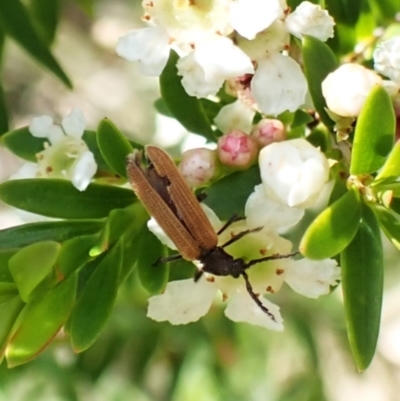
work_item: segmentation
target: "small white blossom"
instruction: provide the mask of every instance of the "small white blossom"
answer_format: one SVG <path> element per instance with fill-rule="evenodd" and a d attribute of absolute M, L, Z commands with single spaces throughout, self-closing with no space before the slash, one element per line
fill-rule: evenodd
<path fill-rule="evenodd" d="M 274 143 L 263 148 L 260 153 L 259 160 L 262 182 L 264 189 L 270 196 L 287 205 L 293 207 L 310 207 L 317 199 L 320 192 L 329 179 L 329 164 L 323 153 L 317 149 L 304 139 L 295 139 L 287 141 Z"/>
<path fill-rule="evenodd" d="M 310 298 L 316 298 L 322 295 L 329 294 L 331 286 L 337 285 L 341 277 L 340 268 L 334 259 L 328 259 L 313 261 L 305 258 L 297 261 L 289 260 L 286 266 L 284 274 L 285 275 L 284 280 L 294 291 Z"/>
<path fill-rule="evenodd" d="M 236 101 L 225 106 L 221 108 L 214 120 L 215 123 L 219 130 L 225 134 L 233 130 L 240 130 L 246 133 L 250 133 L 252 126 L 252 122 L 255 114 L 254 110 L 240 100 L 236 100 Z"/>
<path fill-rule="evenodd" d="M 307 83 L 303 73 L 300 67 L 291 57 L 285 56 L 279 53 L 276 53 L 264 59 L 259 61 L 258 67 L 251 83 L 251 91 L 261 111 L 270 115 L 277 115 L 285 111 L 296 111 L 298 107 L 304 103 L 307 90 Z"/>
<path fill-rule="evenodd" d="M 400 36 L 396 36 L 392 38 L 381 42 L 377 46 L 373 54 L 374 64 L 375 70 L 394 81 L 395 83 L 400 84 Z"/>
<path fill-rule="evenodd" d="M 322 41 L 325 41 L 334 36 L 333 28 L 335 24 L 333 18 L 329 15 L 328 11 L 322 9 L 319 5 L 313 4 L 307 1 L 303 1 L 292 13 L 288 15 L 285 21 L 287 28 L 291 34 L 301 39 L 303 35 L 307 35 L 312 36 Z"/>
<path fill-rule="evenodd" d="M 179 59 L 177 65 L 179 75 L 182 76 L 182 84 L 189 95 L 201 98 L 216 94 L 223 84 L 226 79 L 232 78 L 254 72 L 254 68 L 249 57 L 228 38 L 216 35 L 204 40 L 195 47 L 195 50 L 186 56 Z"/>
<path fill-rule="evenodd" d="M 166 32 L 161 28 L 155 26 L 132 31 L 125 35 L 119 38 L 116 50 L 118 55 L 130 61 L 138 61 L 139 63 L 140 72 L 144 75 L 153 76 L 159 76 L 167 63 L 170 51 L 169 38 Z"/>
<path fill-rule="evenodd" d="M 358 116 L 365 101 L 371 90 L 377 85 L 381 85 L 382 79 L 374 72 L 358 64 L 349 63 L 341 66 L 333 72 L 328 75 L 322 83 L 322 92 L 329 109 L 336 114 L 343 117 L 354 117 Z"/>
<path fill-rule="evenodd" d="M 284 11 L 279 0 L 232 0 L 230 7 L 230 22 L 233 28 L 243 37 L 250 40 L 255 38 L 258 33 L 266 29 L 276 20 L 283 17 Z"/>
<path fill-rule="evenodd" d="M 50 143 L 45 143 L 45 149 L 37 155 L 38 162 L 37 163 L 38 168 L 36 176 L 41 177 L 59 177 L 70 179 L 75 187 L 80 191 L 85 190 L 89 184 L 97 169 L 97 165 L 95 161 L 94 156 L 89 150 L 85 142 L 81 139 L 85 128 L 85 123 L 83 114 L 80 109 L 74 108 L 69 115 L 63 118 L 61 126 L 54 124 L 52 118 L 47 116 L 35 117 L 28 128 L 33 136 L 48 139 Z"/>

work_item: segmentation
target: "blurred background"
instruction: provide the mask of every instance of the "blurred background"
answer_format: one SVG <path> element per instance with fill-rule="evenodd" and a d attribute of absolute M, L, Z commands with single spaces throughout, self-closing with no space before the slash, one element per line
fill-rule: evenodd
<path fill-rule="evenodd" d="M 4 363 L 0 366 L 0 401 L 62 401 L 123 401 L 208 401 L 213 400 L 236 401 L 345 401 L 359 399 L 366 401 L 394 401 L 399 399 L 400 367 L 400 272 L 398 266 L 399 255 L 390 244 L 386 244 L 386 285 L 380 338 L 376 356 L 369 369 L 364 374 L 358 374 L 352 361 L 345 331 L 340 286 L 330 295 L 314 301 L 295 294 L 286 286 L 275 298 L 285 320 L 285 332 L 277 333 L 244 324 L 234 324 L 223 316 L 223 306 L 217 304 L 200 322 L 184 326 L 175 326 L 146 319 L 147 295 L 132 275 L 122 288 L 112 319 L 98 341 L 87 351 L 79 355 L 74 354 L 62 336 L 54 342 L 45 353 L 29 364 L 9 370 Z M 155 114 L 153 103 L 159 96 L 157 79 L 140 76 L 137 66 L 118 57 L 114 51 L 118 37 L 132 29 L 141 27 L 141 2 L 133 0 L 96 1 L 92 17 L 87 16 L 72 0 L 64 2 L 61 20 L 53 50 L 60 63 L 73 80 L 74 90 L 68 90 L 55 78 L 39 66 L 9 39 L 6 43 L 3 71 L 3 81 L 11 117 L 10 128 L 14 129 L 28 124 L 33 116 L 47 114 L 59 120 L 75 106 L 82 108 L 87 120 L 87 128 L 94 129 L 102 118 L 109 117 L 130 138 L 143 143 L 156 143 L 173 151 L 179 147 L 198 146 L 202 144 L 201 139 L 187 135 L 182 127 L 173 120 Z M 4 181 L 19 168 L 21 162 L 0 147 L 0 180 Z M 21 223 L 19 215 L 2 205 L 0 212 L 0 229 Z"/>

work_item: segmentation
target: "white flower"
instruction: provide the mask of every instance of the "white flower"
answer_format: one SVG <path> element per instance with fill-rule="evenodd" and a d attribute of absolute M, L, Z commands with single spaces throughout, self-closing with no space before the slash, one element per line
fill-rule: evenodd
<path fill-rule="evenodd" d="M 230 22 L 232 26 L 240 35 L 249 40 L 254 39 L 258 33 L 266 29 L 276 20 L 284 16 L 284 12 L 280 0 L 232 0 L 230 7 Z"/>
<path fill-rule="evenodd" d="M 33 136 L 48 139 L 50 143 L 45 143 L 45 149 L 37 155 L 38 163 L 38 170 L 36 174 L 39 177 L 59 177 L 70 179 L 75 187 L 80 191 L 85 190 L 89 184 L 97 169 L 97 165 L 95 161 L 94 156 L 88 149 L 87 145 L 82 139 L 85 127 L 85 122 L 83 114 L 80 109 L 74 108 L 69 115 L 63 118 L 60 126 L 53 123 L 53 118 L 46 116 L 36 117 L 32 119 L 29 129 Z"/>
<path fill-rule="evenodd" d="M 303 35 L 310 35 L 322 41 L 325 41 L 329 38 L 333 37 L 334 33 L 333 28 L 335 24 L 333 18 L 329 15 L 328 11 L 322 9 L 319 5 L 313 4 L 307 1 L 304 1 L 290 14 L 286 18 L 285 22 L 287 28 L 291 34 L 301 39 Z"/>
<path fill-rule="evenodd" d="M 149 299 L 148 317 L 158 321 L 168 321 L 172 324 L 184 324 L 196 321 L 206 314 L 218 292 L 222 292 L 224 300 L 228 303 L 224 314 L 230 319 L 237 322 L 244 322 L 278 331 L 283 329 L 282 318 L 278 307 L 261 296 L 259 300 L 268 310 L 271 316 L 262 311 L 247 292 L 244 280 L 241 276 L 237 280 L 230 276 L 216 276 L 206 273 L 197 283 L 192 279 L 169 282 L 163 294 L 154 296 Z M 289 285 L 302 294 L 311 297 L 315 297 L 329 292 L 330 286 L 336 284 L 338 273 L 335 262 L 328 261 L 322 264 L 307 261 L 293 261 L 289 258 L 266 261 L 253 265 L 246 271 L 255 294 L 272 294 L 278 291 L 286 278 Z M 259 231 L 251 233 L 225 248 L 228 253 L 236 258 L 244 258 L 252 260 L 276 253 L 284 254 L 290 251 L 291 245 L 289 241 L 281 237 L 266 228 Z M 219 243 L 223 244 L 239 233 L 247 229 L 256 228 L 245 221 L 240 221 L 233 224 L 220 235 Z M 203 206 L 212 220 L 214 226 L 217 230 L 221 225 L 214 213 L 208 208 Z"/>
<path fill-rule="evenodd" d="M 333 112 L 340 116 L 347 117 L 354 117 L 358 116 L 364 103 L 372 88 L 382 83 L 382 79 L 374 72 L 358 64 L 353 64 L 349 63 L 341 66 L 333 72 L 328 75 L 322 83 L 322 92 L 327 104 L 328 108 Z"/>
<path fill-rule="evenodd" d="M 190 53 L 195 45 L 201 43 L 206 37 L 217 35 L 227 35 L 233 31 L 229 23 L 228 7 L 231 0 L 217 0 L 205 3 L 201 2 L 195 3 L 188 0 L 181 1 L 161 0 L 145 1 L 141 2 L 147 14 L 142 18 L 152 26 L 132 31 L 120 38 L 117 47 L 117 53 L 129 61 L 139 61 L 141 72 L 145 75 L 159 76 L 168 61 L 170 49 L 175 50 L 181 57 Z"/>
<path fill-rule="evenodd" d="M 294 139 L 287 141 L 274 143 L 263 148 L 260 153 L 259 157 L 259 161 L 262 183 L 267 194 L 280 202 L 292 207 L 310 207 L 317 199 L 319 194 L 329 179 L 329 167 L 328 162 L 323 153 L 317 149 L 304 139 Z"/>
<path fill-rule="evenodd" d="M 219 130 L 225 134 L 231 131 L 236 130 L 240 130 L 246 133 L 250 133 L 252 126 L 252 122 L 255 114 L 254 110 L 240 100 L 236 100 L 236 101 L 225 106 L 221 108 L 214 120 L 215 123 Z"/>
<path fill-rule="evenodd" d="M 119 38 L 116 50 L 118 55 L 130 61 L 138 61 L 140 70 L 143 75 L 155 76 L 159 76 L 163 70 L 168 60 L 170 51 L 169 38 L 164 29 L 157 27 L 150 27 L 132 31 L 125 35 Z"/>
<path fill-rule="evenodd" d="M 197 44 L 193 52 L 184 57 L 180 58 L 177 63 L 178 73 L 182 78 L 182 84 L 189 95 L 201 98 L 216 94 L 226 79 L 232 78 L 254 72 L 254 68 L 249 57 L 228 38 L 216 35 L 203 40 Z"/>
<path fill-rule="evenodd" d="M 274 53 L 263 59 L 258 61 L 258 66 L 254 76 L 251 82 L 251 92 L 261 111 L 270 115 L 277 115 L 287 110 L 292 112 L 297 110 L 299 106 L 304 103 L 307 90 L 307 83 L 303 73 L 300 67 L 291 57 L 285 56 L 279 53 Z"/>
<path fill-rule="evenodd" d="M 395 83 L 400 84 L 400 36 L 395 36 L 390 39 L 380 42 L 377 46 L 373 54 L 374 64 L 375 70 L 389 78 L 395 82 Z"/>

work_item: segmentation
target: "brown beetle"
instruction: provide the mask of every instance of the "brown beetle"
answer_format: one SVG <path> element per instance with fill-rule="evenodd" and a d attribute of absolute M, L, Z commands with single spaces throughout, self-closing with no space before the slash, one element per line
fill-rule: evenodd
<path fill-rule="evenodd" d="M 195 276 L 196 282 L 204 272 L 219 276 L 231 276 L 235 278 L 243 275 L 248 293 L 257 305 L 269 316 L 275 321 L 274 316 L 261 302 L 253 290 L 246 271 L 250 267 L 261 262 L 295 256 L 298 252 L 285 255 L 274 255 L 252 260 L 248 262 L 241 258 L 235 258 L 227 253 L 224 248 L 251 232 L 259 231 L 262 227 L 241 232 L 222 245 L 218 247 L 218 235 L 238 219 L 235 215 L 216 233 L 195 196 L 184 180 L 172 159 L 168 154 L 158 147 L 149 145 L 145 147 L 148 163 L 147 167 L 142 167 L 142 154 L 139 150 L 127 156 L 127 171 L 129 180 L 135 193 L 146 209 L 176 246 L 180 254 L 162 259 L 162 262 L 183 258 L 190 261 L 198 260 L 201 264 L 201 269 Z"/>

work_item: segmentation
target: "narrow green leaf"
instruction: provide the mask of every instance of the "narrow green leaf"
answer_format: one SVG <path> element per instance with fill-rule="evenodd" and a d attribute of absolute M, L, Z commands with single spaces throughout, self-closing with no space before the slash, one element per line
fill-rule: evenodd
<path fill-rule="evenodd" d="M 126 138 L 119 130 L 109 119 L 105 118 L 99 123 L 97 134 L 97 139 L 98 145 L 103 157 L 114 172 L 122 177 L 126 178 L 127 175 L 126 170 L 126 156 L 134 150 Z"/>
<path fill-rule="evenodd" d="M 87 235 L 79 236 L 70 239 L 64 242 L 61 247 L 56 263 L 57 274 L 63 277 L 67 277 L 76 270 L 80 268 L 91 259 L 89 252 L 96 240 L 98 235 Z"/>
<path fill-rule="evenodd" d="M 47 241 L 45 242 L 39 242 L 28 246 L 22 249 L 13 256 L 9 261 L 9 266 L 10 272 L 18 288 L 21 297 L 24 302 L 28 302 L 32 292 L 42 280 L 52 272 L 58 254 L 60 249 L 60 245 L 53 241 Z"/>
<path fill-rule="evenodd" d="M 62 2 L 61 0 L 53 0 L 49 2 L 48 0 L 30 0 L 29 7 L 33 18 L 33 22 L 45 43 L 49 45 L 53 42 L 54 38 L 60 15 Z"/>
<path fill-rule="evenodd" d="M 389 180 L 396 181 L 400 176 L 400 141 L 397 141 L 395 145 L 391 151 L 385 163 L 382 168 L 379 172 L 374 181 L 373 186 L 384 180 L 386 181 Z"/>
<path fill-rule="evenodd" d="M 82 352 L 91 346 L 97 339 L 107 322 L 113 309 L 117 294 L 120 269 L 122 262 L 122 248 L 121 243 L 117 243 L 107 255 L 100 263 L 87 282 L 76 305 L 72 314 L 69 329 L 72 345 L 76 352 Z"/>
<path fill-rule="evenodd" d="M 335 70 L 339 65 L 337 58 L 332 51 L 326 44 L 311 36 L 306 36 L 303 40 L 302 52 L 303 56 L 305 73 L 310 93 L 315 107 L 322 121 L 328 128 L 333 129 L 334 123 L 324 109 L 328 106 L 326 106 L 325 98 L 323 97 L 321 84 L 328 74 Z"/>
<path fill-rule="evenodd" d="M 10 258 L 17 253 L 17 250 L 8 250 L 4 251 L 0 251 L 0 282 L 14 282 L 14 281 L 10 273 L 8 266 Z"/>
<path fill-rule="evenodd" d="M 2 138 L 4 145 L 12 152 L 16 155 L 25 160 L 33 162 L 37 162 L 36 154 L 44 150 L 44 144 L 47 140 L 43 138 L 39 138 L 33 137 L 29 131 L 29 127 L 24 127 L 19 129 L 11 131 L 5 134 Z"/>
<path fill-rule="evenodd" d="M 135 196 L 131 190 L 114 186 L 93 183 L 89 185 L 85 191 L 80 192 L 69 181 L 61 179 L 22 179 L 9 181 L 0 185 L 0 199 L 7 204 L 27 211 L 52 217 L 68 219 L 86 219 L 106 217 L 111 210 L 128 206 L 134 202 Z"/>
<path fill-rule="evenodd" d="M 374 173 L 383 165 L 394 144 L 394 139 L 396 123 L 392 102 L 390 97 L 386 90 L 380 86 L 376 86 L 370 93 L 363 106 L 357 121 L 353 143 L 353 148 L 350 169 L 350 173 L 354 175 Z"/>
<path fill-rule="evenodd" d="M 71 82 L 54 57 L 42 40 L 36 31 L 30 19 L 26 9 L 20 0 L 1 0 L 0 5 L 0 26 L 4 29 L 5 33 L 11 37 L 21 45 L 31 56 L 57 76 L 67 87 L 72 88 Z"/>
<path fill-rule="evenodd" d="M 178 60 L 178 56 L 175 52 L 171 51 L 169 60 L 160 77 L 160 88 L 163 99 L 168 109 L 177 120 L 189 131 L 203 136 L 210 141 L 215 141 L 215 136 L 211 128 L 211 126 L 202 107 L 201 102 L 196 98 L 188 95 L 182 85 L 181 78 L 177 73 L 176 64 Z"/>
<path fill-rule="evenodd" d="M 4 303 L 8 302 L 17 296 L 18 296 L 18 290 L 15 284 L 14 283 L 6 282 L 0 282 L 0 304 L 4 304 Z"/>
<path fill-rule="evenodd" d="M 248 197 L 253 191 L 255 186 L 261 183 L 260 173 L 258 166 L 253 166 L 247 170 L 233 173 L 225 177 L 213 184 L 209 187 L 204 189 L 204 193 L 207 195 L 203 202 L 212 209 L 218 216 L 222 220 L 228 220 L 234 213 L 244 217 L 244 208 Z"/>
<path fill-rule="evenodd" d="M 8 131 L 8 113 L 7 109 L 5 93 L 2 85 L 0 81 L 0 136 L 4 134 Z M 0 59 L 1 61 L 1 56 Z"/>
<path fill-rule="evenodd" d="M 155 294 L 160 293 L 167 283 L 168 277 L 168 263 L 154 264 L 160 257 L 165 257 L 164 248 L 160 241 L 148 230 L 146 225 L 141 231 L 138 237 L 138 255 L 136 263 L 139 278 L 142 285 L 150 294 Z"/>
<path fill-rule="evenodd" d="M 68 220 L 66 221 L 41 222 L 22 225 L 0 230 L 0 250 L 5 249 L 20 248 L 36 242 L 50 240 L 58 242 L 62 242 L 70 238 L 82 235 L 96 233 L 100 231 L 104 224 L 103 220 Z"/>
<path fill-rule="evenodd" d="M 0 362 L 3 360 L 5 349 L 10 333 L 15 321 L 20 313 L 24 305 L 25 305 L 22 301 L 19 296 L 17 296 L 7 302 L 0 305 L 0 317 L 1 315 L 0 324 Z"/>
<path fill-rule="evenodd" d="M 379 227 L 375 215 L 367 206 L 363 204 L 361 222 L 355 237 L 349 245 L 341 254 L 342 278 L 342 286 L 348 334 L 350 345 L 358 370 L 363 371 L 368 367 L 374 355 L 379 332 L 383 290 L 383 251 Z"/>
<path fill-rule="evenodd" d="M 6 349 L 6 355 L 8 367 L 14 367 L 25 363 L 33 359 L 37 356 L 48 346 L 64 324 L 68 318 L 74 304 L 76 294 L 77 282 L 77 275 L 74 274 L 49 291 L 44 297 L 36 300 L 26 305 L 18 317 L 12 330 L 12 334 Z"/>
<path fill-rule="evenodd" d="M 371 208 L 375 214 L 375 215 L 382 230 L 386 236 L 399 251 L 400 249 L 400 222 L 398 217 L 393 213 L 389 210 L 382 206 L 378 204 L 372 204 Z"/>
<path fill-rule="evenodd" d="M 344 195 L 318 215 L 308 228 L 301 241 L 299 248 L 300 252 L 306 257 L 312 259 L 323 259 L 333 257 L 342 251 L 353 239 L 358 229 L 360 220 L 360 199 L 357 190 L 350 190 Z"/>

